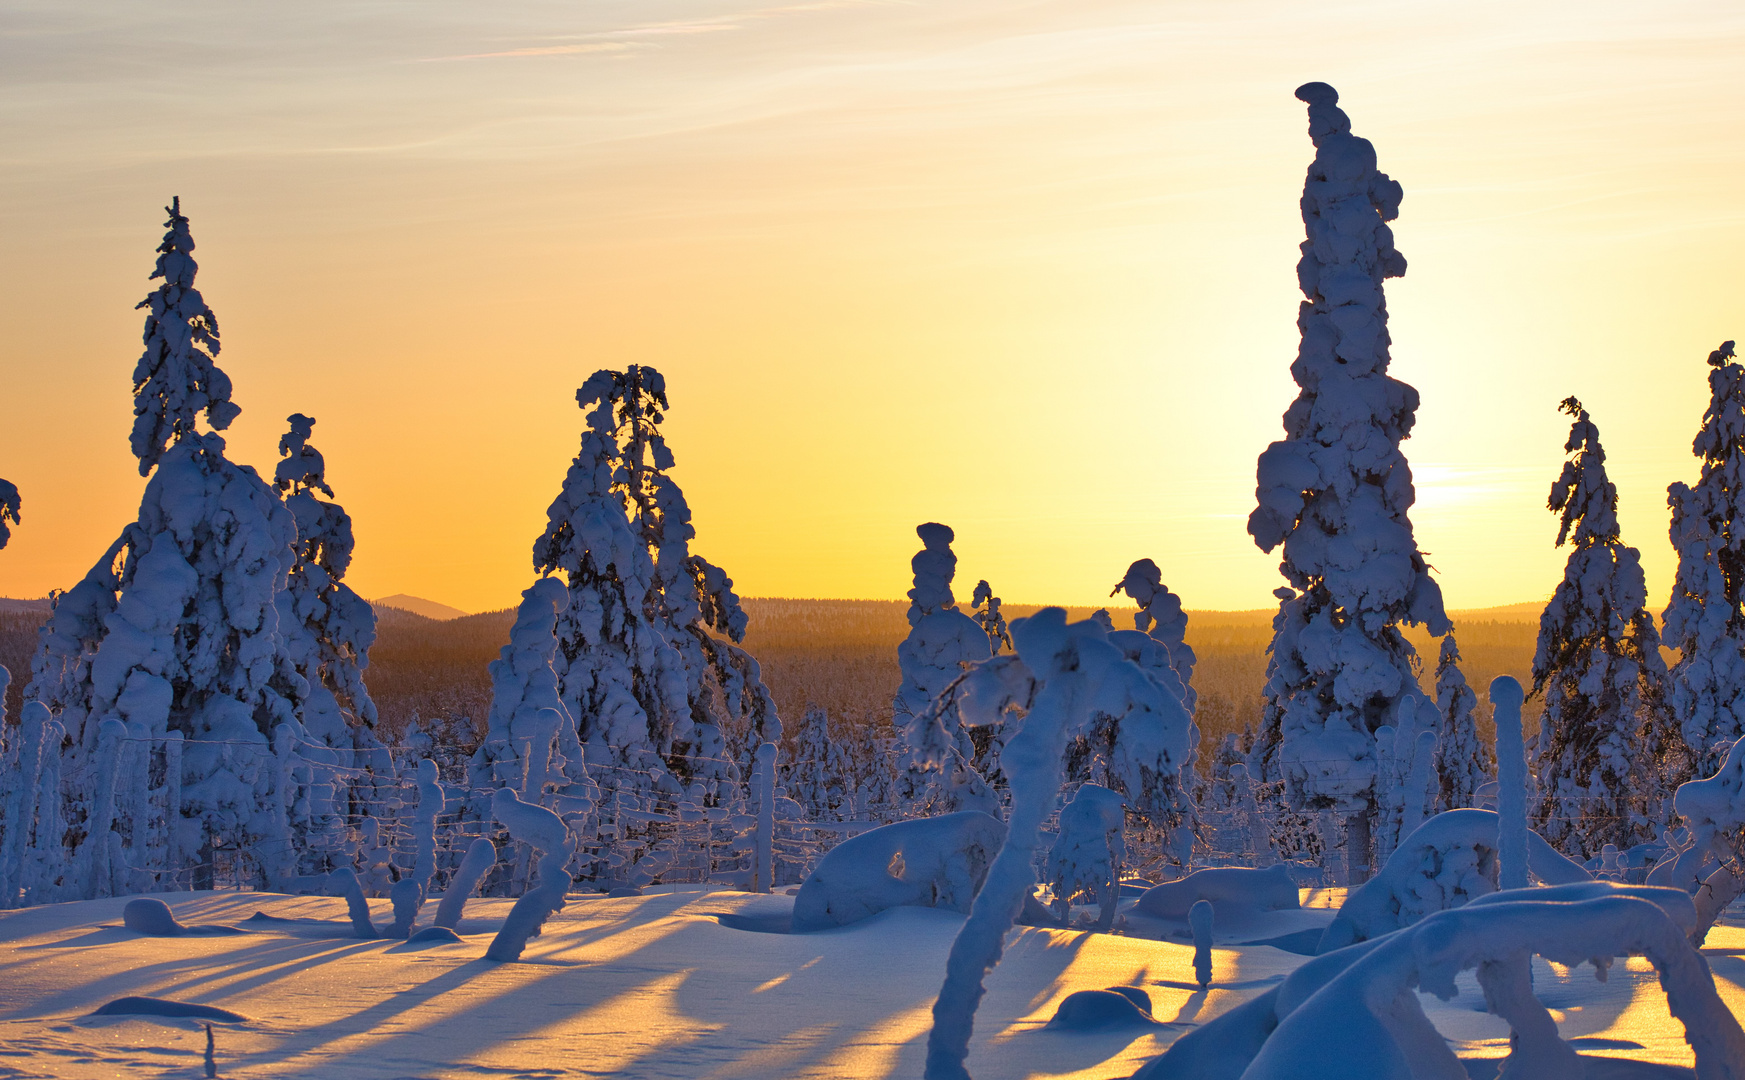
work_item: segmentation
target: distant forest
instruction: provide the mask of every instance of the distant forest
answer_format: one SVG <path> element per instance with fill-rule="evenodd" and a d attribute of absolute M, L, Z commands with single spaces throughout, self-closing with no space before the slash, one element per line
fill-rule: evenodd
<path fill-rule="evenodd" d="M 824 707 L 835 723 L 889 725 L 891 698 L 901 680 L 895 649 L 908 633 L 907 601 L 747 599 L 742 602 L 752 621 L 744 645 L 757 658 L 790 733 L 810 703 Z M 394 743 L 413 719 L 468 717 L 482 736 L 492 696 L 487 666 L 507 640 L 514 613 L 509 608 L 442 621 L 378 604 L 378 636 L 364 677 L 380 711 L 381 737 Z M 1200 697 L 1196 717 L 1202 732 L 1202 762 L 1225 733 L 1259 725 L 1272 611 L 1214 612 L 1189 612 L 1187 639 L 1199 657 L 1192 682 Z M 1478 723 L 1482 737 L 1491 738 L 1486 692 L 1491 678 L 1508 673 L 1531 687 L 1531 665 L 1537 632 L 1538 604 L 1518 604 L 1503 608 L 1452 612 L 1464 673 L 1482 702 Z M 0 612 L 0 662 L 15 675 L 6 695 L 7 717 L 16 719 L 43 611 Z M 1427 669 L 1423 684 L 1431 688 L 1437 642 L 1418 629 L 1407 632 Z M 1529 736 L 1536 730 L 1541 703 L 1533 698 L 1525 709 Z M 1109 610 L 1118 627 L 1129 625 L 1130 609 L 1113 605 Z M 1037 606 L 1006 605 L 1008 619 L 1032 613 Z M 1068 608 L 1071 619 L 1088 618 L 1092 608 Z"/>

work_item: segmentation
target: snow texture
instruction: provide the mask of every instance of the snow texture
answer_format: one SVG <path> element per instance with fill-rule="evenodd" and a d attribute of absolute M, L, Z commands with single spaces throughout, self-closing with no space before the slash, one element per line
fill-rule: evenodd
<path fill-rule="evenodd" d="M 1005 824 L 976 810 L 893 823 L 849 838 L 828 852 L 802 885 L 793 905 L 793 929 L 801 933 L 851 924 L 898 906 L 938 907 L 966 913 L 986 879 L 990 865 L 1005 836 Z"/>
<path fill-rule="evenodd" d="M 132 452 L 139 459 L 142 478 L 159 463 L 167 446 L 195 433 L 197 416 L 203 412 L 213 432 L 226 429 L 241 409 L 231 402 L 231 381 L 214 362 L 220 350 L 218 321 L 194 285 L 197 271 L 188 219 L 180 212 L 178 196 L 166 209 L 169 216 L 151 280 L 162 279 L 162 284 L 136 307 L 148 309 L 144 332 L 145 349 L 134 371 L 135 420 L 131 437 Z"/>
<path fill-rule="evenodd" d="M 1666 776 L 1683 768 L 1678 731 L 1661 697 L 1666 671 L 1653 616 L 1647 611 L 1645 581 L 1638 551 L 1621 542 L 1616 511 L 1617 490 L 1607 477 L 1598 430 L 1579 401 L 1571 397 L 1560 408 L 1574 418 L 1565 450 L 1570 456 L 1550 491 L 1549 508 L 1561 516 L 1557 545 L 1573 544 L 1563 577 L 1542 615 L 1533 669 L 1535 692 L 1545 695 L 1535 759 L 1539 793 L 1530 814 L 1535 828 L 1553 845 L 1581 861 L 1596 856 L 1607 842 L 1624 849 L 1656 838 L 1665 822 Z"/>
<path fill-rule="evenodd" d="M 1668 674 L 1668 698 L 1699 776 L 1715 768 L 1729 745 L 1745 734 L 1745 369 L 1735 362 L 1734 341 L 1725 342 L 1708 356 L 1710 401 L 1692 448 L 1702 467 L 1694 487 L 1677 481 L 1667 489 L 1671 513 L 1670 538 L 1679 558 L 1671 599 L 1663 614 L 1665 645 L 1678 649 L 1680 658 Z"/>
<path fill-rule="evenodd" d="M 1415 499 L 1411 472 L 1399 445 L 1411 432 L 1419 394 L 1389 375 L 1389 341 L 1383 282 L 1407 269 L 1387 223 L 1398 215 L 1402 187 L 1377 169 L 1374 147 L 1355 135 L 1332 87 L 1310 82 L 1295 92 L 1309 107 L 1309 132 L 1317 153 L 1309 168 L 1301 204 L 1307 235 L 1299 264 L 1301 346 L 1291 371 L 1301 391 L 1284 416 L 1285 438 L 1270 445 L 1258 461 L 1256 499 L 1247 529 L 1263 552 L 1283 547 L 1281 605 L 1274 626 L 1260 750 L 1264 780 L 1284 779 L 1292 808 L 1329 808 L 1360 816 L 1370 808 L 1376 771 L 1373 732 L 1392 718 L 1401 695 L 1416 689 L 1413 649 L 1398 629 L 1401 623 L 1426 625 L 1434 636 L 1449 629 L 1439 590 L 1415 541 L 1408 513 Z M 1360 872 L 1368 855 L 1352 851 Z"/>

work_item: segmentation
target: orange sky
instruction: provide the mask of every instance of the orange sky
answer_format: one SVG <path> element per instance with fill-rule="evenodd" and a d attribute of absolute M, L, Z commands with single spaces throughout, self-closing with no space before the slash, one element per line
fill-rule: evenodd
<path fill-rule="evenodd" d="M 1657 607 L 1671 585 L 1665 485 L 1696 475 L 1688 447 L 1706 400 L 1704 357 L 1724 338 L 1744 336 L 1745 10 L 1732 3 L 1372 3 L 832 0 L 775 6 L 656 0 L 500 5 L 73 3 L 11 8 L 0 20 L 4 363 L 0 472 L 23 491 L 25 520 L 0 558 L 0 595 L 33 596 L 74 583 L 136 510 L 142 484 L 126 447 L 143 296 L 168 196 L 183 197 L 242 413 L 229 438 L 234 457 L 269 473 L 285 415 L 305 411 L 360 538 L 351 583 L 367 596 L 407 591 L 469 610 L 509 605 L 531 577 L 529 550 L 578 440 L 573 390 L 597 367 L 649 363 L 667 373 L 674 403 L 667 428 L 706 554 L 752 595 L 900 597 L 919 520 L 957 529 L 961 596 L 982 576 L 1012 601 L 1099 602 L 1132 558 L 1154 557 L 1190 608 L 1263 608 L 1279 577 L 1244 534 L 1256 462 L 1292 396 L 1298 196 L 1310 150 L 1296 84 L 1326 80 L 1407 194 L 1395 232 L 1411 272 L 1389 286 L 1396 374 L 1423 393 L 1409 455 L 1418 476 L 1417 532 L 1454 607 L 1548 596 L 1562 570 L 1545 498 L 1568 426 L 1555 403 L 1577 393 L 1601 426 L 1628 540 L 1643 549 Z"/>

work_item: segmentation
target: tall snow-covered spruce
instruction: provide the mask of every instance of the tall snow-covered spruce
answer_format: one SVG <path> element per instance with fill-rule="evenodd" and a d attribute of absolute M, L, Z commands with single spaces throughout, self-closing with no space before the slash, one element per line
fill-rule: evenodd
<path fill-rule="evenodd" d="M 601 370 L 576 393 L 588 419 L 581 446 L 534 550 L 534 568 L 542 575 L 562 573 L 570 595 L 558 618 L 556 669 L 564 705 L 578 724 L 588 766 L 614 806 L 690 797 L 713 805 L 747 774 L 758 744 L 779 740 L 782 727 L 756 661 L 740 647 L 748 621 L 725 573 L 688 549 L 695 534 L 682 490 L 668 474 L 675 460 L 659 430 L 667 405 L 664 378 L 653 368 L 633 366 L 624 371 Z"/>
<path fill-rule="evenodd" d="M 282 725 L 301 735 L 298 713 L 309 688 L 284 645 L 276 599 L 296 561 L 297 523 L 276 492 L 251 469 L 228 461 L 223 439 L 196 426 L 201 413 L 216 432 L 241 411 L 230 400 L 230 379 L 214 364 L 219 344 L 217 321 L 194 285 L 193 241 L 178 202 L 173 204 L 153 278 L 163 282 L 146 300 L 145 351 L 134 373 L 135 409 L 132 448 L 148 481 L 138 515 L 80 583 L 59 598 L 41 634 L 28 696 L 53 708 L 71 743 L 62 767 L 68 843 L 77 849 L 65 877 L 44 891 L 64 898 L 113 890 L 127 867 L 195 868 L 196 881 L 208 881 L 219 850 L 239 853 L 238 873 L 272 885 L 288 871 L 282 777 L 268 738 Z M 138 816 L 114 812 L 118 772 L 136 797 L 125 800 Z M 164 788 L 148 802 L 142 785 L 147 775 L 164 775 Z M 166 770 L 185 738 L 178 777 Z M 147 805 L 162 806 L 161 821 L 143 814 Z"/>
<path fill-rule="evenodd" d="M 1399 444 L 1410 435 L 1419 398 L 1414 388 L 1389 376 L 1389 340 L 1383 282 L 1407 269 L 1387 223 L 1397 216 L 1403 189 L 1377 168 L 1373 145 L 1352 133 L 1333 87 L 1310 82 L 1295 92 L 1308 105 L 1309 132 L 1317 152 L 1308 170 L 1301 206 L 1307 233 L 1299 263 L 1301 346 L 1291 372 L 1301 391 L 1284 415 L 1285 437 L 1262 452 L 1257 467 L 1257 505 L 1247 529 L 1263 551 L 1283 548 L 1280 569 L 1290 586 L 1276 591 L 1282 603 L 1274 624 L 1259 755 L 1268 779 L 1284 779 L 1294 808 L 1332 808 L 1351 816 L 1351 863 L 1361 876 L 1367 869 L 1368 821 L 1376 769 L 1373 731 L 1390 721 L 1403 694 L 1416 689 L 1415 652 L 1400 631 L 1401 623 L 1424 625 L 1436 636 L 1448 630 L 1440 592 L 1414 539 L 1408 512 L 1415 498 L 1411 473 Z"/>
<path fill-rule="evenodd" d="M 1692 449 L 1701 464 L 1700 477 L 1693 487 L 1678 481 L 1669 487 L 1670 535 L 1679 560 L 1671 600 L 1664 613 L 1665 644 L 1679 649 L 1680 658 L 1669 673 L 1667 698 L 1695 760 L 1691 763 L 1696 776 L 1707 776 L 1717 769 L 1729 746 L 1745 734 L 1745 368 L 1735 363 L 1734 341 L 1725 342 L 1708 356 L 1711 399 Z"/>
<path fill-rule="evenodd" d="M 1532 827 L 1564 853 L 1584 859 L 1597 856 L 1608 842 L 1623 850 L 1656 837 L 1665 815 L 1665 772 L 1684 756 L 1674 724 L 1664 705 L 1665 666 L 1653 617 L 1647 610 L 1645 582 L 1638 551 L 1622 543 L 1616 512 L 1618 492 L 1607 476 L 1598 430 L 1579 401 L 1571 396 L 1560 407 L 1574 418 L 1565 450 L 1570 456 L 1550 490 L 1548 508 L 1561 516 L 1556 545 L 1572 544 L 1564 576 L 1542 614 L 1533 668 L 1534 692 L 1545 696 L 1537 747 L 1538 798 L 1531 810 Z"/>
<path fill-rule="evenodd" d="M 1494 767 L 1494 753 L 1478 736 L 1475 720 L 1477 698 L 1458 665 L 1461 658 L 1453 630 L 1442 638 L 1437 664 L 1435 688 L 1437 708 L 1441 718 L 1436 757 L 1439 792 L 1437 802 L 1441 810 L 1474 807 L 1477 788 L 1489 780 Z"/>

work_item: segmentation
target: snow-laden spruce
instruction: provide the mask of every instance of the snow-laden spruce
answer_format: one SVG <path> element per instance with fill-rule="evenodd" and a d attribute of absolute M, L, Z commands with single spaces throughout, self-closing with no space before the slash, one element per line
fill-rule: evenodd
<path fill-rule="evenodd" d="M 1489 781 L 1494 770 L 1494 753 L 1479 736 L 1476 726 L 1477 697 L 1458 666 L 1461 658 L 1453 630 L 1442 638 L 1435 675 L 1435 691 L 1440 723 L 1437 751 L 1438 803 L 1443 810 L 1475 807 L 1477 787 Z"/>
<path fill-rule="evenodd" d="M 1539 793 L 1530 813 L 1533 827 L 1562 851 L 1583 860 L 1597 856 L 1607 842 L 1622 850 L 1657 837 L 1665 817 L 1663 776 L 1679 754 L 1676 729 L 1662 702 L 1665 667 L 1653 618 L 1646 608 L 1645 580 L 1638 551 L 1622 543 L 1617 517 L 1617 490 L 1607 477 L 1598 430 L 1579 401 L 1571 396 L 1560 409 L 1574 418 L 1565 450 L 1569 456 L 1550 491 L 1548 509 L 1561 515 L 1557 546 L 1572 545 L 1564 576 L 1542 614 L 1533 668 L 1534 693 L 1545 695 L 1535 762 Z"/>
<path fill-rule="evenodd" d="M 1372 732 L 1390 719 L 1401 696 L 1415 689 L 1414 651 L 1399 629 L 1401 623 L 1426 625 L 1435 636 L 1449 629 L 1439 589 L 1417 547 L 1408 514 L 1415 498 L 1410 469 L 1400 447 L 1413 425 L 1419 395 L 1412 387 L 1389 376 L 1389 340 L 1383 282 L 1407 269 L 1387 223 L 1398 215 L 1402 187 L 1377 168 L 1373 145 L 1354 134 L 1331 86 L 1310 82 L 1295 92 L 1308 106 L 1310 135 L 1316 149 L 1300 203 L 1307 234 L 1299 264 L 1301 345 L 1291 373 L 1302 390 L 1284 415 L 1285 438 L 1268 446 L 1257 465 L 1257 505 L 1247 529 L 1263 551 L 1283 548 L 1281 606 L 1275 621 L 1260 749 L 1265 780 L 1284 779 L 1294 808 L 1330 807 L 1352 815 L 1355 855 L 1361 868 L 1375 769 Z"/>
<path fill-rule="evenodd" d="M 296 560 L 297 525 L 277 493 L 252 470 L 229 462 L 222 437 L 196 429 L 202 411 L 215 427 L 227 425 L 239 410 L 229 400 L 229 381 L 210 359 L 218 343 L 215 320 L 196 290 L 187 219 L 173 206 L 154 277 L 166 283 L 145 300 L 147 350 L 136 373 L 134 450 L 149 478 L 138 515 L 80 583 L 59 598 L 42 630 L 27 695 L 53 708 L 71 743 L 61 767 L 68 835 L 84 837 L 66 874 L 43 890 L 55 898 L 104 894 L 133 867 L 172 872 L 192 863 L 197 883 L 210 881 L 215 849 L 246 850 L 267 839 L 266 855 L 239 865 L 238 872 L 272 885 L 289 872 L 284 768 L 268 739 L 279 726 L 304 739 L 298 713 L 309 687 L 286 648 L 276 601 Z M 160 774 L 181 744 L 164 741 L 172 732 L 187 739 L 178 768 Z M 164 787 L 147 795 L 145 777 L 168 774 Z M 105 731 L 125 742 L 112 750 L 103 744 Z M 103 803 L 114 794 L 123 797 L 122 813 Z M 126 773 L 118 791 L 111 768 Z"/>
<path fill-rule="evenodd" d="M 17 487 L 9 481 L 0 478 L 0 549 L 5 549 L 11 537 L 10 525 L 15 525 L 21 522 L 21 498 Z"/>
<path fill-rule="evenodd" d="M 851 779 L 852 769 L 843 744 L 831 737 L 829 717 L 825 709 L 816 705 L 809 705 L 793 738 L 794 750 L 791 761 L 784 767 L 785 785 L 789 796 L 805 808 L 808 819 L 815 821 L 838 820 L 850 797 L 847 785 Z"/>
<path fill-rule="evenodd" d="M 930 521 L 915 529 L 924 547 L 912 557 L 913 583 L 907 617 L 911 630 L 896 653 L 903 678 L 892 702 L 892 722 L 906 754 L 898 776 L 900 796 L 919 813 L 940 813 L 972 808 L 998 814 L 998 804 L 984 777 L 975 769 L 976 745 L 959 721 L 946 693 L 964 676 L 966 666 L 989 658 L 995 650 L 983 626 L 957 608 L 952 589 L 957 559 L 950 547 L 955 535 L 948 526 Z"/>
<path fill-rule="evenodd" d="M 1058 835 L 1047 856 L 1047 879 L 1054 896 L 1053 907 L 1056 918 L 1067 925 L 1072 901 L 1077 898 L 1098 904 L 1097 929 L 1107 932 L 1113 927 L 1118 901 L 1119 877 L 1125 855 L 1124 837 L 1125 805 L 1120 794 L 1095 784 L 1082 784 L 1060 813 Z"/>
<path fill-rule="evenodd" d="M 158 463 L 167 447 L 196 431 L 196 419 L 203 412 L 212 431 L 224 431 L 241 411 L 231 400 L 231 380 L 215 363 L 221 348 L 217 320 L 194 284 L 197 268 L 188 218 L 181 213 L 177 196 L 166 210 L 170 216 L 151 280 L 162 279 L 164 283 L 136 306 L 148 310 L 144 333 L 145 349 L 133 372 L 135 420 L 130 443 L 143 477 Z"/>
<path fill-rule="evenodd" d="M 1679 650 L 1680 658 L 1668 675 L 1668 701 L 1695 759 L 1691 764 L 1697 776 L 1714 769 L 1731 743 L 1745 733 L 1745 368 L 1735 363 L 1734 341 L 1725 342 L 1708 356 L 1711 398 L 1692 449 L 1701 464 L 1700 477 L 1693 487 L 1677 481 L 1668 488 L 1671 540 L 1679 559 L 1671 599 L 1664 613 L 1664 644 Z"/>

